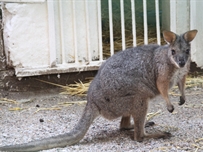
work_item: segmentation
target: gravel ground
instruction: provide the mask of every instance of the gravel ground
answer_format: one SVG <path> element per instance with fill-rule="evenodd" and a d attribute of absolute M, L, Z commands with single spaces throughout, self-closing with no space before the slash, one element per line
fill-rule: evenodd
<path fill-rule="evenodd" d="M 133 135 L 133 130 L 129 131 L 120 131 L 119 126 L 120 118 L 112 121 L 107 120 L 101 117 L 97 118 L 90 127 L 86 135 L 78 144 L 64 148 L 57 148 L 49 150 L 45 150 L 42 152 L 74 152 L 79 151 L 83 152 L 98 151 L 112 151 L 121 152 L 128 151 L 145 152 L 152 151 L 150 152 L 165 151 L 177 152 L 192 151 L 190 152 L 199 151 L 197 152 L 203 151 L 203 89 L 191 88 L 186 90 L 186 94 L 187 100 L 185 104 L 181 106 L 178 105 L 179 96 L 173 95 L 169 96 L 175 107 L 175 110 L 172 114 L 167 111 L 164 100 L 160 97 L 157 98 L 150 102 L 150 106 L 149 113 L 154 113 L 160 110 L 160 113 L 151 119 L 156 125 L 146 129 L 147 132 L 162 131 L 169 131 L 174 136 L 169 139 L 160 139 L 156 140 L 154 139 L 146 140 L 140 143 L 130 139 Z M 78 97 L 65 95 L 61 95 L 57 92 L 44 95 L 33 95 L 29 97 L 20 96 L 18 92 L 18 99 L 14 94 L 13 99 L 21 103 L 20 104 L 6 103 L 0 103 L 0 146 L 6 145 L 23 143 L 34 140 L 61 134 L 69 131 L 78 121 L 85 106 L 85 103 L 75 104 L 70 105 L 66 102 L 73 101 L 82 101 L 87 100 L 83 97 Z M 18 109 L 22 107 L 22 111 Z"/>

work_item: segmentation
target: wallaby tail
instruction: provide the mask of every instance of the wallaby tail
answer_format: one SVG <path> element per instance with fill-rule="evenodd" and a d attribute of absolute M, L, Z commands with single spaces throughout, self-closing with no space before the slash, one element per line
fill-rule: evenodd
<path fill-rule="evenodd" d="M 31 142 L 23 144 L 0 147 L 0 151 L 4 151 L 23 152 L 31 152 L 49 149 L 59 147 L 63 147 L 74 144 L 80 141 L 85 135 L 89 127 L 92 123 L 95 118 L 99 115 L 99 111 L 97 107 L 94 105 L 87 104 L 81 118 L 75 127 L 68 133 L 67 133 L 60 135 Z"/>

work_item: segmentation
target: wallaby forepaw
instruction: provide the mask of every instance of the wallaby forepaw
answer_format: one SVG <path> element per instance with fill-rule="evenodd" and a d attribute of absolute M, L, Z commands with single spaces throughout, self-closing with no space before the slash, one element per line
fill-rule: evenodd
<path fill-rule="evenodd" d="M 174 110 L 174 106 L 172 105 L 168 106 L 167 105 L 167 109 L 171 114 Z"/>
<path fill-rule="evenodd" d="M 180 97 L 179 105 L 183 105 L 185 103 L 185 99 L 181 96 Z"/>

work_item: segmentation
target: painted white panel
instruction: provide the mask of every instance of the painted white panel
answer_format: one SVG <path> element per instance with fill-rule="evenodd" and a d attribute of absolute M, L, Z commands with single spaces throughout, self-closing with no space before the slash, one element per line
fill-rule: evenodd
<path fill-rule="evenodd" d="M 97 18 L 98 18 L 97 5 L 97 1 L 87 0 L 87 4 L 88 14 L 87 13 L 88 18 L 88 22 L 89 26 L 88 25 L 87 30 L 89 37 L 90 44 L 88 49 L 90 50 L 91 56 L 91 60 L 98 60 L 99 58 L 99 30 L 100 30 L 98 25 L 99 23 L 97 22 L 99 22 Z"/>
<path fill-rule="evenodd" d="M 61 51 L 62 51 L 61 44 L 61 40 L 60 31 L 61 33 L 60 28 L 60 18 L 59 14 L 60 16 L 59 10 L 60 12 L 59 8 L 59 4 L 58 1 L 53 0 L 55 1 L 53 1 L 54 5 L 54 12 L 55 28 L 55 36 L 56 52 L 56 64 L 62 64 L 62 55 Z"/>
<path fill-rule="evenodd" d="M 85 6 L 85 1 L 78 0 L 74 0 L 75 5 L 74 6 L 75 18 L 75 29 L 73 30 L 76 30 L 76 38 L 77 50 L 74 50 L 78 52 L 78 62 L 83 63 L 87 62 L 88 61 L 88 57 L 87 50 L 88 50 L 87 45 L 87 29 L 86 25 L 87 26 Z"/>
<path fill-rule="evenodd" d="M 170 30 L 170 6 L 171 8 L 170 4 L 170 0 L 162 0 L 162 7 L 161 5 L 162 9 L 162 30 Z"/>
<path fill-rule="evenodd" d="M 188 30 L 189 28 L 189 17 L 190 19 L 189 12 L 189 0 L 183 0 L 185 1 L 179 0 L 163 0 L 162 3 L 162 29 L 165 30 L 170 30 L 176 33 L 180 33 L 179 34 Z"/>
<path fill-rule="evenodd" d="M 49 62 L 49 49 L 48 45 L 47 14 L 46 16 L 47 7 L 46 3 L 29 4 L 21 3 L 6 3 L 3 9 L 4 36 L 5 50 L 7 54 L 8 62 L 10 65 L 16 68 L 26 68 L 30 67 L 35 68 L 37 67 L 48 66 Z"/>
<path fill-rule="evenodd" d="M 102 21 L 101 17 L 102 19 L 101 12 L 101 0 L 97 0 L 97 19 L 98 23 L 97 21 L 98 31 L 98 41 L 99 45 L 98 43 L 99 47 L 99 61 L 103 61 L 103 48 L 102 44 L 103 46 L 102 41 Z"/>
<path fill-rule="evenodd" d="M 177 33 L 176 22 L 177 20 L 176 7 L 177 9 L 176 4 L 176 0 L 170 0 L 170 11 L 169 9 L 170 17 L 170 29 L 166 29 L 169 30 L 170 30 L 176 33 Z"/>
<path fill-rule="evenodd" d="M 67 1 L 62 1 L 63 3 L 61 8 L 62 10 L 62 15 L 61 20 L 63 20 L 63 28 L 61 32 L 61 33 L 65 34 L 63 36 L 64 39 L 62 40 L 64 44 L 65 58 L 65 62 L 67 63 L 71 63 L 75 62 L 75 53 L 73 53 L 77 50 L 74 47 L 74 27 L 73 10 L 73 1 L 71 0 Z"/>
<path fill-rule="evenodd" d="M 181 0 L 176 0 L 176 32 L 180 34 L 185 32 L 189 30 L 190 28 L 190 5 L 189 0 L 179 1 Z M 172 11 L 171 14 L 173 13 Z"/>
<path fill-rule="evenodd" d="M 190 19 L 191 17 L 190 24 L 190 29 L 197 29 L 198 31 L 197 35 L 193 42 L 191 43 L 192 45 L 192 60 L 196 62 L 197 66 L 203 68 L 203 39 L 203 21 L 202 17 L 203 11 L 203 1 L 197 0 L 191 0 L 190 3 Z"/>
<path fill-rule="evenodd" d="M 27 2 L 31 3 L 40 2 L 45 2 L 45 0 L 1 0 L 1 2 Z"/>
<path fill-rule="evenodd" d="M 48 25 L 49 41 L 49 65 L 52 67 L 56 66 L 56 43 L 55 38 L 56 40 L 55 35 L 56 37 L 55 28 L 55 20 L 54 15 L 55 17 L 54 12 L 54 2 L 51 0 L 47 0 L 47 7 L 48 21 Z"/>

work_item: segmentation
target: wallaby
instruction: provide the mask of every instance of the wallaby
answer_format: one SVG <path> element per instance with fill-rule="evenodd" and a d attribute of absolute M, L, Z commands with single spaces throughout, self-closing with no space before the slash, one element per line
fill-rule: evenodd
<path fill-rule="evenodd" d="M 168 97 L 168 91 L 173 85 L 177 84 L 181 93 L 179 104 L 182 105 L 185 101 L 185 94 L 184 92 L 186 76 L 189 70 L 191 58 L 190 42 L 196 37 L 197 30 L 191 30 L 179 36 L 170 31 L 163 31 L 163 37 L 168 44 L 164 46 L 155 45 L 155 44 L 139 46 L 127 49 L 119 52 L 107 59 L 105 63 L 101 65 L 96 76 L 90 85 L 87 96 L 87 104 L 81 118 L 76 126 L 68 133 L 24 144 L 0 147 L 0 151 L 36 151 L 49 149 L 59 147 L 63 147 L 77 143 L 84 137 L 89 127 L 97 116 L 101 115 L 108 119 L 114 119 L 122 116 L 120 126 L 121 129 L 127 129 L 134 128 L 134 140 L 140 142 L 145 138 L 168 138 L 172 135 L 167 132 L 161 132 L 150 134 L 145 134 L 145 126 L 144 128 L 148 106 L 148 101 L 156 96 L 161 94 L 166 101 L 167 108 L 169 112 L 173 112 L 174 108 Z M 130 122 L 130 117 L 133 116 L 134 124 L 133 126 Z"/>

